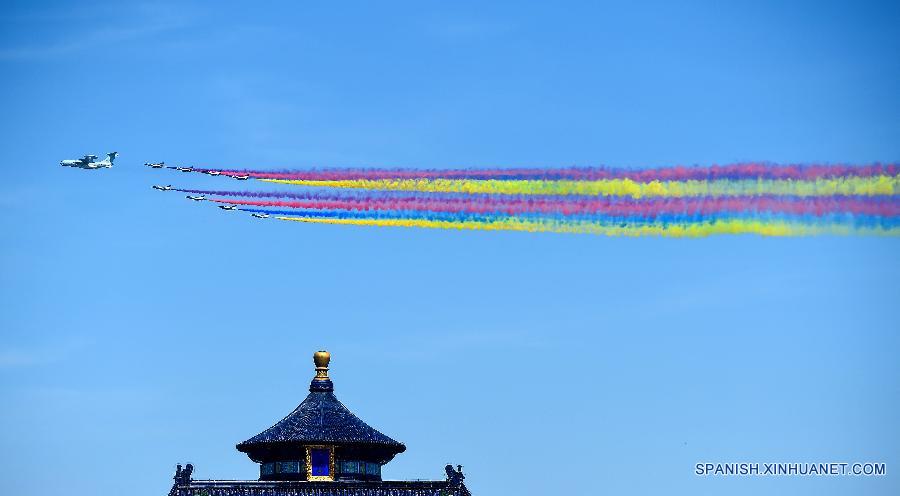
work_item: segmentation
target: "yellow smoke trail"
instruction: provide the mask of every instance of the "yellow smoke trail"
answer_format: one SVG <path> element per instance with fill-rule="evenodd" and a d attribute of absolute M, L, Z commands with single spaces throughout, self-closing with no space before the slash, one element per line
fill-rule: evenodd
<path fill-rule="evenodd" d="M 870 177 L 849 177 L 809 180 L 773 180 L 769 179 L 661 181 L 637 182 L 630 179 L 611 179 L 587 181 L 559 180 L 487 180 L 457 179 L 299 180 L 260 179 L 267 182 L 322 187 L 401 191 L 541 195 L 625 196 L 634 198 L 655 197 L 734 196 L 769 195 L 810 196 L 852 195 L 867 196 L 900 194 L 900 176 L 879 175 Z"/>
<path fill-rule="evenodd" d="M 900 235 L 900 228 L 860 228 L 834 224 L 812 225 L 778 221 L 761 221 L 741 219 L 720 220 L 704 223 L 668 224 L 637 224 L 624 226 L 585 221 L 529 220 L 510 218 L 482 221 L 453 221 L 404 218 L 392 219 L 351 219 L 280 216 L 276 219 L 310 223 L 385 227 L 389 226 L 468 230 L 546 232 L 585 234 L 596 234 L 610 236 L 625 236 L 704 237 L 717 234 L 754 234 L 768 236 L 849 235 Z"/>

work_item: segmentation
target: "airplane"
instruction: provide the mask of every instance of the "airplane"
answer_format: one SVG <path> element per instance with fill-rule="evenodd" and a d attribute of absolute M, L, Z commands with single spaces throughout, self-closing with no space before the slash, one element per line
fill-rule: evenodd
<path fill-rule="evenodd" d="M 172 186 L 170 185 L 160 186 L 162 185 L 153 185 L 152 188 L 158 190 L 164 191 L 168 191 L 172 189 Z"/>
<path fill-rule="evenodd" d="M 238 180 L 247 180 L 249 179 L 249 175 L 245 175 L 232 175 L 231 177 Z"/>
<path fill-rule="evenodd" d="M 193 196 L 189 195 L 185 198 L 195 201 L 202 201 L 206 200 L 205 196 L 202 195 L 198 196 Z"/>
<path fill-rule="evenodd" d="M 191 172 L 193 171 L 193 167 L 176 167 L 176 169 L 182 172 Z"/>
<path fill-rule="evenodd" d="M 269 214 L 263 213 L 252 213 L 251 215 L 254 217 L 262 219 L 270 217 L 269 216 Z"/>
<path fill-rule="evenodd" d="M 156 163 L 147 163 L 143 164 L 151 168 L 163 168 L 165 164 L 165 162 L 160 162 Z"/>
<path fill-rule="evenodd" d="M 107 153 L 106 159 L 96 163 L 99 167 L 101 165 L 108 168 L 112 167 L 114 160 L 118 157 L 118 152 L 113 152 Z"/>
<path fill-rule="evenodd" d="M 216 176 L 220 175 L 220 171 L 212 170 L 206 170 L 208 171 L 203 171 L 207 174 L 212 176 Z"/>
<path fill-rule="evenodd" d="M 225 210 L 236 210 L 238 206 L 234 205 L 219 205 L 218 208 Z"/>
<path fill-rule="evenodd" d="M 64 160 L 60 161 L 60 166 L 78 167 L 82 167 L 92 163 L 97 159 L 97 155 L 84 155 L 83 158 L 74 160 Z"/>
<path fill-rule="evenodd" d="M 110 152 L 105 159 L 99 162 L 95 162 L 96 156 L 94 155 L 85 155 L 82 159 L 76 160 L 66 160 L 60 161 L 60 165 L 64 166 L 87 169 L 111 168 L 113 166 L 113 162 L 118 155 L 118 152 Z"/>

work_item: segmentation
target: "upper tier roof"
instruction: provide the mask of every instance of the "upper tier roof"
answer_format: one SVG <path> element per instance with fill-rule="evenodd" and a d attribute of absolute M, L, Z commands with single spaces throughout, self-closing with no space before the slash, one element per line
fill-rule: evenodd
<path fill-rule="evenodd" d="M 404 445 L 368 425 L 351 412 L 329 391 L 311 391 L 304 401 L 291 413 L 273 426 L 237 445 L 238 450 L 246 452 L 251 446 L 269 443 L 333 444 L 354 444 L 383 445 L 393 448 L 397 454 L 406 450 Z"/>
<path fill-rule="evenodd" d="M 289 449 L 293 446 L 324 444 L 374 450 L 377 457 L 384 463 L 405 450 L 405 446 L 368 425 L 351 412 L 333 395 L 333 385 L 327 373 L 330 356 L 325 352 L 320 352 L 315 355 L 317 374 L 311 383 L 309 395 L 295 410 L 271 427 L 243 442 L 237 445 L 237 449 L 248 454 L 253 460 L 260 461 L 268 451 Z"/>

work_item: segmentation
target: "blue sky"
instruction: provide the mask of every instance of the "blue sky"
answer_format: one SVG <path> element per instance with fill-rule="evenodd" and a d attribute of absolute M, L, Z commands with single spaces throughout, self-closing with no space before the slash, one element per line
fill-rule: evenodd
<path fill-rule="evenodd" d="M 900 239 L 839 237 L 772 239 L 748 236 L 685 240 L 339 227 L 260 221 L 149 189 L 155 182 L 187 187 L 233 186 L 224 179 L 146 169 L 142 162 L 269 168 L 333 166 L 447 167 L 712 164 L 743 160 L 860 162 L 900 160 L 899 8 L 886 2 L 753 2 L 558 2 L 541 6 L 517 2 L 259 3 L 238 7 L 216 3 L 6 2 L 0 9 L 0 141 L 7 156 L 0 185 L 0 399 L 0 482 L 6 494 L 165 494 L 177 463 L 194 462 L 198 478 L 256 478 L 257 466 L 233 447 L 288 414 L 306 395 L 315 349 L 329 348 L 337 395 L 362 418 L 409 447 L 383 470 L 386 478 L 441 478 L 444 463 L 463 464 L 474 494 L 898 494 L 900 457 L 900 323 Z M 693 475 L 693 464 L 706 461 L 885 461 L 889 476 L 881 478 L 710 479 Z M 119 150 L 115 169 L 99 171 L 61 169 L 59 159 Z"/>

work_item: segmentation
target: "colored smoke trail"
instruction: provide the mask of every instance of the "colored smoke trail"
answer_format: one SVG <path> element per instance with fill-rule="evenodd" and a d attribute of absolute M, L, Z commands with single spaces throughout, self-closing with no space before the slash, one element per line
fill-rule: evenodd
<path fill-rule="evenodd" d="M 632 216 L 653 217 L 663 214 L 680 213 L 694 215 L 710 215 L 741 212 L 774 213 L 821 216 L 839 212 L 873 216 L 900 216 L 900 199 L 893 197 L 814 197 L 810 198 L 766 196 L 762 197 L 713 197 L 633 199 L 580 198 L 569 201 L 558 197 L 491 197 L 461 198 L 433 198 L 426 196 L 411 196 L 401 197 L 316 195 L 316 198 L 297 201 L 210 199 L 215 202 L 250 206 L 310 209 L 363 211 L 378 210 L 415 210 L 439 212 L 459 212 L 479 214 L 504 214 L 511 215 L 535 213 L 567 215 L 590 214 L 604 214 L 614 216 Z"/>
<path fill-rule="evenodd" d="M 424 180 L 351 180 L 327 181 L 260 179 L 267 182 L 318 187 L 400 191 L 467 193 L 472 194 L 622 196 L 636 198 L 659 197 L 738 196 L 774 195 L 787 196 L 831 196 L 835 195 L 858 196 L 892 195 L 900 193 L 900 175 L 889 176 L 879 175 L 868 177 L 845 177 L 832 179 L 804 180 L 770 180 L 766 179 L 750 180 L 707 180 L 637 182 L 630 179 L 610 179 L 586 181 L 558 180 L 539 181 L 531 180 L 458 180 L 446 179 Z"/>
<path fill-rule="evenodd" d="M 390 168 L 386 169 L 364 168 L 281 171 L 244 170 L 230 169 L 197 169 L 198 172 L 217 171 L 225 175 L 248 175 L 253 178 L 310 181 L 324 181 L 412 179 L 535 180 L 560 180 L 593 181 L 604 179 L 630 179 L 637 182 L 736 179 L 771 179 L 811 180 L 844 177 L 870 177 L 882 175 L 893 176 L 900 174 L 900 164 L 847 165 L 809 164 L 784 165 L 761 163 L 739 163 L 720 166 L 698 167 L 687 167 L 683 166 L 634 169 L 599 167 L 484 169 L 447 169 L 443 170 L 427 169 L 423 170 Z"/>
<path fill-rule="evenodd" d="M 175 191 L 208 196 L 211 202 L 243 205 L 242 211 L 264 213 L 283 220 L 350 225 L 427 227 L 431 228 L 586 233 L 613 235 L 653 235 L 685 237 L 745 233 L 791 236 L 817 234 L 900 234 L 900 168 L 895 164 L 862 166 L 737 164 L 728 166 L 635 169 L 587 168 L 549 169 L 459 169 L 447 170 L 357 169 L 294 171 L 220 171 L 219 175 L 244 175 L 264 182 L 309 187 L 292 191 L 231 191 L 180 189 Z"/>
<path fill-rule="evenodd" d="M 280 220 L 310 223 L 386 227 L 411 227 L 465 230 L 547 232 L 581 234 L 593 234 L 609 236 L 656 236 L 680 238 L 685 237 L 703 237 L 719 234 L 753 234 L 769 236 L 849 235 L 853 234 L 872 235 L 899 235 L 900 231 L 895 227 L 890 228 L 868 227 L 860 228 L 842 225 L 812 225 L 788 222 L 767 222 L 752 220 L 735 219 L 701 223 L 614 225 L 593 222 L 546 220 L 538 221 L 514 218 L 478 221 L 456 221 L 403 218 L 386 219 L 372 218 L 351 219 L 337 218 L 278 216 Z"/>
<path fill-rule="evenodd" d="M 741 213 L 718 215 L 714 217 L 706 217 L 697 215 L 671 214 L 660 215 L 653 218 L 625 216 L 596 215 L 564 216 L 550 216 L 535 214 L 514 216 L 500 215 L 484 215 L 419 211 L 384 211 L 366 212 L 323 210 L 295 210 L 291 211 L 260 209 L 240 209 L 247 212 L 263 213 L 273 216 L 367 220 L 377 219 L 384 220 L 415 220 L 459 223 L 478 222 L 482 223 L 513 219 L 541 223 L 579 222 L 593 225 L 616 226 L 677 225 L 695 223 L 710 223 L 732 221 L 803 224 L 808 226 L 819 225 L 843 226 L 858 229 L 868 228 L 890 230 L 900 226 L 900 219 L 875 216 L 859 216 L 838 213 L 821 217 L 803 216 L 784 214 L 765 214 Z"/>

